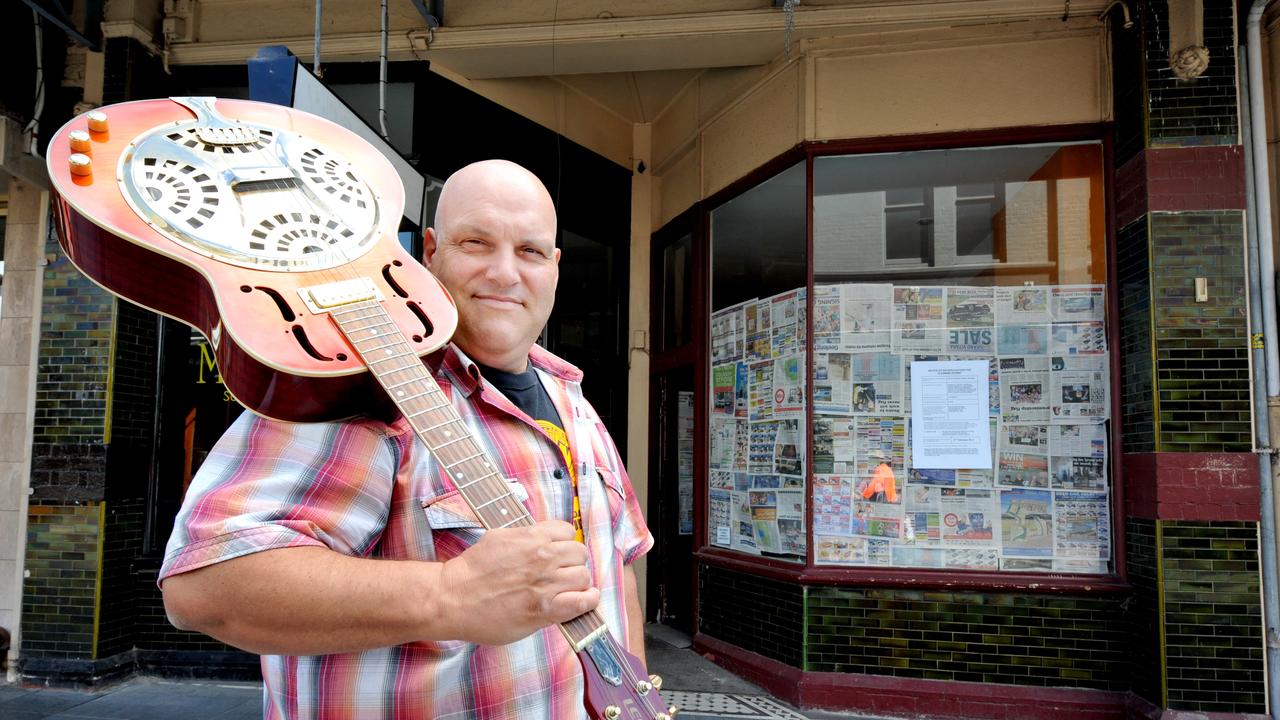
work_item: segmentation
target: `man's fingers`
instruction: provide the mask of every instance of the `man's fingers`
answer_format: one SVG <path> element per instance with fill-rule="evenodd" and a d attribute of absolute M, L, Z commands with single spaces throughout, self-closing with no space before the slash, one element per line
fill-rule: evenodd
<path fill-rule="evenodd" d="M 561 520 L 545 520 L 537 523 L 536 527 L 550 540 L 555 541 L 576 540 L 576 530 L 572 524 Z"/>
<path fill-rule="evenodd" d="M 593 586 L 592 579 L 589 570 L 583 565 L 573 565 L 560 568 L 555 572 L 554 583 L 555 592 L 571 592 L 585 590 Z"/>
<path fill-rule="evenodd" d="M 598 588 L 590 587 L 585 590 L 559 593 L 551 599 L 550 607 L 547 612 L 548 619 L 552 622 L 562 623 L 577 617 L 593 609 L 599 604 L 601 596 Z"/>
<path fill-rule="evenodd" d="M 574 540 L 558 541 L 546 546 L 548 559 L 553 561 L 561 567 L 575 566 L 585 566 L 588 559 L 588 553 L 585 545 Z"/>

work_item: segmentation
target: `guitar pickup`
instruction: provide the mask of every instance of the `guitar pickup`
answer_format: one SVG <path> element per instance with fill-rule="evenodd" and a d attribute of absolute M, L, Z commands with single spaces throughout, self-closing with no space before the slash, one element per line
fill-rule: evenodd
<path fill-rule="evenodd" d="M 369 278 L 356 278 L 354 279 L 301 288 L 297 290 L 303 302 L 313 314 L 324 314 L 335 308 L 369 300 L 382 301 L 383 295 Z"/>

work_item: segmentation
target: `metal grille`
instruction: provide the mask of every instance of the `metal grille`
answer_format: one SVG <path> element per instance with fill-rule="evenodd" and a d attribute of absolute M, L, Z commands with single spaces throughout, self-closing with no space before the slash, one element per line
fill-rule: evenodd
<path fill-rule="evenodd" d="M 324 269 L 350 262 L 373 246 L 378 222 L 378 201 L 353 167 L 337 152 L 293 132 L 229 119 L 217 114 L 211 98 L 174 98 L 196 114 L 196 120 L 155 128 L 134 140 L 121 162 L 121 189 L 135 211 L 172 240 L 202 254 L 235 265 L 275 270 Z"/>

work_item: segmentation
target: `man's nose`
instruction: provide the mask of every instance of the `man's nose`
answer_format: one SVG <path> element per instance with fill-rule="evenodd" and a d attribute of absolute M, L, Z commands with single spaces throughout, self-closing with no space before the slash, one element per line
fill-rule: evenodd
<path fill-rule="evenodd" d="M 519 280 L 519 275 L 515 253 L 499 252 L 493 254 L 487 267 L 485 275 L 489 281 L 504 287 L 516 284 Z"/>

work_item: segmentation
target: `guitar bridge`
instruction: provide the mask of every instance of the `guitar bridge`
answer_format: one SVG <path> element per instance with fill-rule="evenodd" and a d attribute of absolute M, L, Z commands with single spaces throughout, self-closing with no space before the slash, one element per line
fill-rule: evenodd
<path fill-rule="evenodd" d="M 353 279 L 300 288 L 298 292 L 303 302 L 313 314 L 323 314 L 329 312 L 335 308 L 369 300 L 381 301 L 384 297 L 371 280 L 366 277 Z"/>

